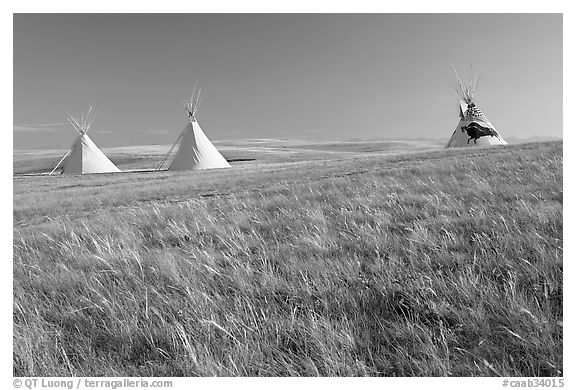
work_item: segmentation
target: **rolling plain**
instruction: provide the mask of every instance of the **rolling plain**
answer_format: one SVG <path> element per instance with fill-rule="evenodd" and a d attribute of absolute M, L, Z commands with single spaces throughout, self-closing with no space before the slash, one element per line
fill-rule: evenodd
<path fill-rule="evenodd" d="M 169 147 L 149 146 L 103 149 L 124 173 L 76 176 L 46 175 L 62 155 L 61 151 L 15 151 L 13 186 L 13 359 L 15 376 L 519 376 L 563 376 L 563 143 L 542 142 L 487 148 L 449 149 L 426 141 L 322 142 L 291 140 L 246 140 L 215 143 L 232 165 L 231 169 L 184 172 L 152 171 Z"/>

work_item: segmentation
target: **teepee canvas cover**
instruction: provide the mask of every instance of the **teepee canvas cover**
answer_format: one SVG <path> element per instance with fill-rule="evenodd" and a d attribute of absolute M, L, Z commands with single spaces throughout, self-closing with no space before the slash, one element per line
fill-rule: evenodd
<path fill-rule="evenodd" d="M 63 161 L 62 174 L 87 174 L 98 173 L 121 172 L 105 155 L 90 138 L 87 133 L 93 121 L 95 115 L 91 107 L 86 115 L 68 116 L 67 118 L 72 127 L 80 134 L 71 149 L 65 155 L 51 172 L 52 174 Z"/>
<path fill-rule="evenodd" d="M 215 168 L 226 168 L 231 166 L 205 135 L 197 121 L 192 118 L 183 131 L 178 151 L 169 169 L 174 170 L 206 169 Z"/>
<path fill-rule="evenodd" d="M 79 136 L 70 153 L 64 162 L 62 173 L 79 174 L 103 173 L 110 172 L 121 172 L 103 153 L 90 138 L 87 134 L 83 135 Z"/>
<path fill-rule="evenodd" d="M 461 98 L 459 112 L 460 116 L 460 120 L 447 145 L 448 148 L 457 147 L 492 145 L 506 145 L 507 143 L 499 134 L 491 123 L 474 102 L 474 94 L 478 81 L 478 76 L 472 77 L 465 83 L 461 80 L 454 67 L 452 67 L 457 83 L 455 87 Z"/>
<path fill-rule="evenodd" d="M 186 110 L 189 118 L 189 122 L 185 127 L 176 143 L 179 141 L 178 150 L 168 170 L 186 170 L 201 169 L 224 168 L 229 168 L 230 164 L 227 161 L 220 153 L 204 133 L 201 128 L 195 117 L 199 104 L 200 90 L 196 97 L 192 96 L 190 100 L 185 102 Z"/>

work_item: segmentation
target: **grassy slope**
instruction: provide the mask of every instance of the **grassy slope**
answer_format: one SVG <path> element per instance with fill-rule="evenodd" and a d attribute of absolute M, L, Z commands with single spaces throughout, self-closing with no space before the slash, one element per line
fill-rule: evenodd
<path fill-rule="evenodd" d="M 83 177 L 27 177 L 14 179 L 14 375 L 55 375 L 474 375 L 541 376 L 562 374 L 562 143 L 544 143 L 487 149 L 453 150 L 393 156 L 371 155 L 312 162 L 245 166 L 210 172 L 103 175 Z"/>

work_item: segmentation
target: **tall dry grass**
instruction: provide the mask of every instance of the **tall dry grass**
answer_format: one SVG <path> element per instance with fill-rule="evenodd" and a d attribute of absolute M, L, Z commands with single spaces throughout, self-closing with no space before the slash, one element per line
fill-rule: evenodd
<path fill-rule="evenodd" d="M 390 157 L 375 156 L 200 173 L 55 178 L 15 179 L 14 276 L 14 376 L 111 375 L 158 376 L 229 375 L 273 376 L 360 375 L 413 376 L 562 376 L 562 251 L 562 143 L 548 143 L 489 149 L 445 151 Z"/>

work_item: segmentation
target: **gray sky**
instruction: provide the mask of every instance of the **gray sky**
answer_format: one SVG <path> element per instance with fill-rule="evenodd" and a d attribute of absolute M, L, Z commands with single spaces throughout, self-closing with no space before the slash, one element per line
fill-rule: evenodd
<path fill-rule="evenodd" d="M 449 83 L 451 62 L 464 74 L 471 64 L 483 76 L 476 95 L 479 106 L 504 137 L 562 136 L 562 16 L 558 14 L 152 14 L 16 14 L 14 18 L 14 149 L 68 148 L 76 133 L 63 124 L 66 113 L 81 111 L 93 104 L 99 112 L 90 135 L 100 147 L 173 143 L 187 120 L 180 100 L 190 94 L 196 79 L 204 90 L 198 118 L 207 136 L 214 140 L 248 138 L 301 138 L 334 140 L 408 137 L 448 138 L 458 123 L 457 98 Z"/>

